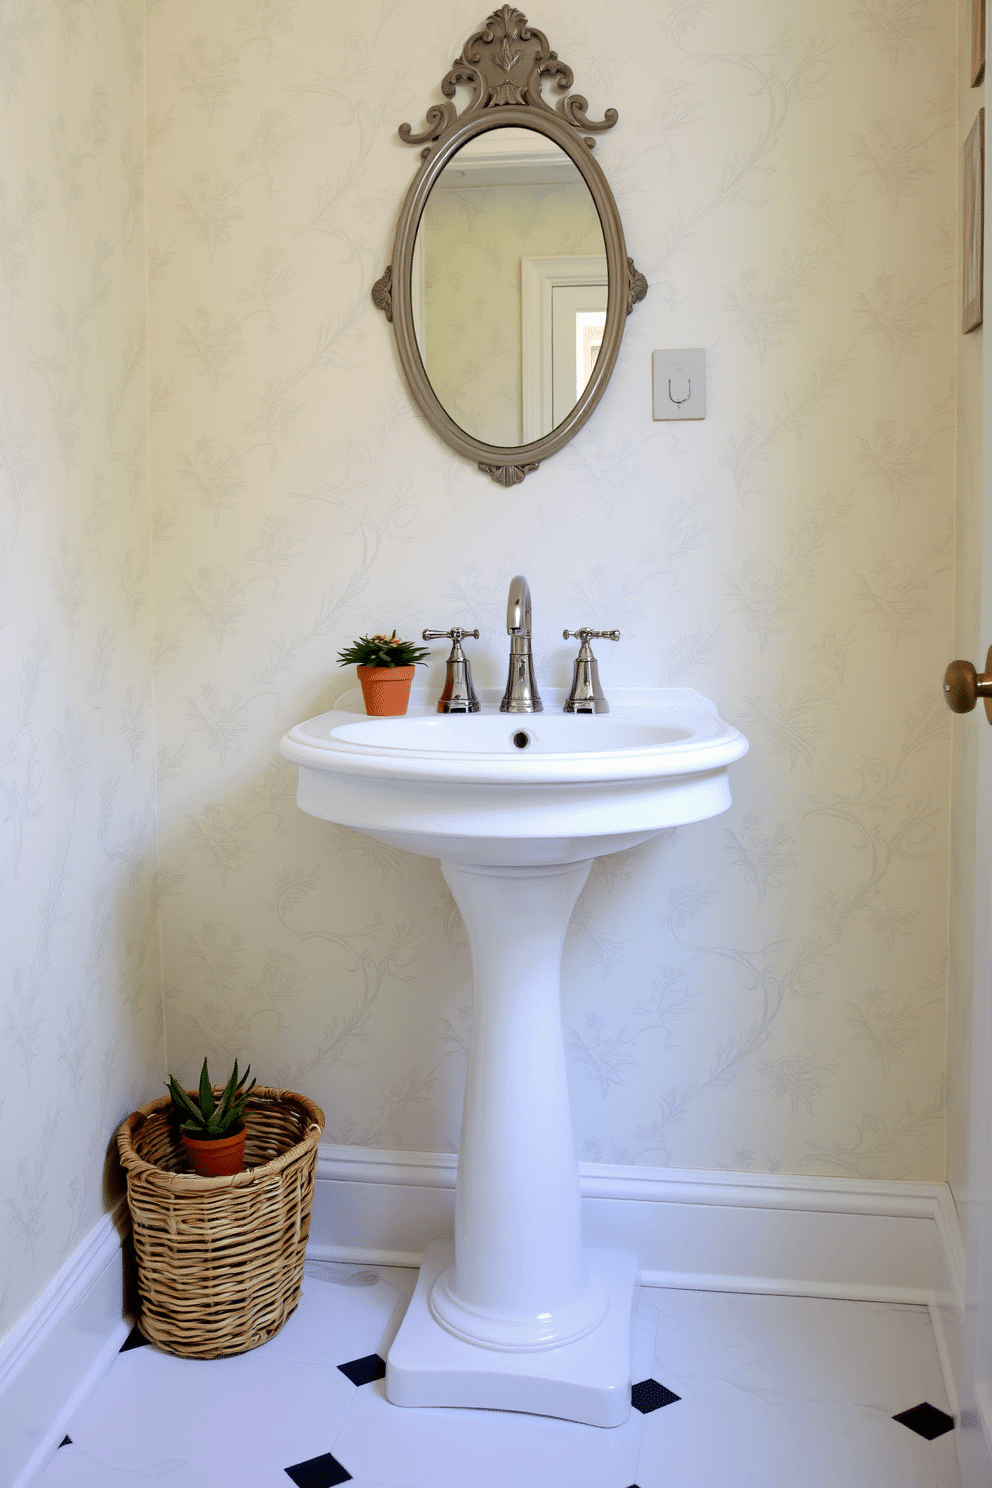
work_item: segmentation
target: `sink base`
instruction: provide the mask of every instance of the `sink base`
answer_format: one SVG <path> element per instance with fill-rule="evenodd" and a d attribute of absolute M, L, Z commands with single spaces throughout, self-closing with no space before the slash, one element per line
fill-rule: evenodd
<path fill-rule="evenodd" d="M 435 1321 L 428 1301 L 436 1279 L 454 1262 L 454 1248 L 451 1242 L 435 1242 L 424 1250 L 416 1291 L 387 1357 L 385 1395 L 395 1405 L 407 1407 L 471 1407 L 535 1413 L 602 1427 L 623 1425 L 630 1413 L 631 1362 L 630 1357 L 632 1312 L 636 1296 L 637 1258 L 622 1252 L 591 1250 L 584 1254 L 591 1277 L 607 1291 L 609 1303 L 603 1322 L 576 1342 L 540 1351 L 506 1352 L 482 1347 L 456 1338 Z"/>

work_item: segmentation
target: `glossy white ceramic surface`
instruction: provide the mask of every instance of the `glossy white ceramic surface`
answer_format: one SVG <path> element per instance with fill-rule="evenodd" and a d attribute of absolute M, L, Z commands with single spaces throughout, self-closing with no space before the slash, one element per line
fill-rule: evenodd
<path fill-rule="evenodd" d="M 560 714 L 510 715 L 489 711 L 474 715 L 413 714 L 402 718 L 364 718 L 340 708 L 292 728 L 282 740 L 282 754 L 300 767 L 298 802 L 306 812 L 354 828 L 396 846 L 449 861 L 501 864 L 580 861 L 636 845 L 664 828 L 712 817 L 730 806 L 727 767 L 747 753 L 747 740 L 719 717 L 713 704 L 691 689 L 638 689 L 630 701 L 615 693 L 609 714 L 594 716 Z"/>
<path fill-rule="evenodd" d="M 722 767 L 746 754 L 747 744 L 738 730 L 721 720 L 712 702 L 688 688 L 657 688 L 615 694 L 610 713 L 599 715 L 567 715 L 550 709 L 537 714 L 506 714 L 490 710 L 468 715 L 416 711 L 396 718 L 370 718 L 339 708 L 292 728 L 282 742 L 283 755 L 299 764 L 329 769 L 324 758 L 331 753 L 337 762 L 333 768 L 355 774 L 382 772 L 388 756 L 390 773 L 409 778 L 515 783 L 519 781 L 635 779 L 670 774 L 683 775 Z"/>
<path fill-rule="evenodd" d="M 528 762 L 535 755 L 609 755 L 609 767 L 615 767 L 638 751 L 655 749 L 694 740 L 689 727 L 655 721 L 649 709 L 631 709 L 625 716 L 544 714 L 530 715 L 443 715 L 374 719 L 336 725 L 331 732 L 335 741 L 371 749 L 386 749 L 410 757 L 435 756 L 492 756 L 510 771 L 517 771 L 526 751 Z"/>
<path fill-rule="evenodd" d="M 630 1321 L 636 1262 L 622 1252 L 598 1251 L 594 1266 L 582 1246 L 579 1192 L 560 1013 L 560 962 L 569 920 L 594 858 L 643 842 L 664 828 L 714 816 L 731 804 L 727 768 L 748 751 L 744 736 L 720 719 L 712 703 L 689 689 L 660 689 L 613 700 L 607 715 L 514 714 L 437 715 L 422 705 L 405 718 L 368 719 L 341 708 L 293 728 L 282 741 L 282 753 L 299 766 L 298 802 L 305 811 L 414 852 L 438 857 L 468 934 L 473 964 L 473 1012 L 456 1190 L 453 1259 L 433 1257 L 387 1358 L 386 1393 L 399 1406 L 467 1406 L 523 1410 L 616 1429 L 630 1412 Z"/>

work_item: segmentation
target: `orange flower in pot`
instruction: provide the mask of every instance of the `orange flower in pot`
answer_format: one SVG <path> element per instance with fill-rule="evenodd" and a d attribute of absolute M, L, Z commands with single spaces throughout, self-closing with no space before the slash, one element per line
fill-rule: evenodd
<path fill-rule="evenodd" d="M 219 1097 L 215 1095 L 209 1079 L 206 1057 L 202 1067 L 197 1095 L 186 1092 L 173 1077 L 169 1077 L 168 1086 L 174 1105 L 187 1119 L 181 1125 L 181 1135 L 194 1172 L 203 1177 L 230 1176 L 242 1172 L 246 1131 L 244 1113 L 248 1097 L 257 1082 L 253 1080 L 246 1090 L 243 1085 L 250 1071 L 250 1064 L 239 1080 L 237 1060 L 229 1080 Z"/>
<path fill-rule="evenodd" d="M 338 655 L 339 665 L 356 665 L 367 714 L 378 716 L 398 716 L 406 713 L 416 665 L 424 662 L 428 649 L 398 638 L 395 629 L 388 635 L 363 636 Z"/>

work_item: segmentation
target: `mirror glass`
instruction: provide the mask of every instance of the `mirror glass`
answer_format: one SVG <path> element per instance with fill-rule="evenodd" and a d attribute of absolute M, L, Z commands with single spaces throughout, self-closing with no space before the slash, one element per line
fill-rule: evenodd
<path fill-rule="evenodd" d="M 469 436 L 490 445 L 514 449 L 547 435 L 567 417 L 584 391 L 602 340 L 608 297 L 606 246 L 599 215 L 583 176 L 564 150 L 536 130 L 503 126 L 475 136 L 453 155 L 429 193 L 417 231 L 412 262 L 411 302 L 417 347 L 433 392 L 450 418 Z"/>

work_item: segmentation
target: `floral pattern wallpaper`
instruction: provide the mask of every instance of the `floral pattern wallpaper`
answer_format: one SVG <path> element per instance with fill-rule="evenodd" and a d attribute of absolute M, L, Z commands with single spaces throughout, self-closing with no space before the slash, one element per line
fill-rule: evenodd
<path fill-rule="evenodd" d="M 117 1123 L 137 1104 L 157 1095 L 164 1060 L 155 885 L 155 787 L 147 440 L 144 191 L 143 9 L 140 3 L 89 4 L 0 3 L 0 555 L 0 824 L 0 900 L 4 925 L 0 1007 L 0 1334 L 9 1330 L 107 1208 L 107 1156 Z"/>
<path fill-rule="evenodd" d="M 952 626 L 957 125 L 954 28 L 938 0 L 634 1 L 612 18 L 587 0 L 532 12 L 596 113 L 617 105 L 621 121 L 595 147 L 620 204 L 629 249 L 651 289 L 630 320 L 617 372 L 597 416 L 568 449 L 508 493 L 446 450 L 410 408 L 388 326 L 369 300 L 419 154 L 397 138 L 401 121 L 419 128 L 443 75 L 485 13 L 472 4 L 387 0 L 365 11 L 320 0 L 266 0 L 217 14 L 165 0 L 149 16 L 149 229 L 153 487 L 165 997 L 170 1061 L 191 1073 L 204 1050 L 311 1093 L 327 1111 L 327 1141 L 444 1151 L 456 1147 L 469 1011 L 469 965 L 461 926 L 436 864 L 382 848 L 298 812 L 293 771 L 276 754 L 285 727 L 328 707 L 352 680 L 334 667 L 341 644 L 366 630 L 478 625 L 476 683 L 501 686 L 506 674 L 505 590 L 515 571 L 532 583 L 539 682 L 567 685 L 572 650 L 556 638 L 566 626 L 620 627 L 624 640 L 600 659 L 606 689 L 634 682 L 696 686 L 752 739 L 728 815 L 595 865 L 566 952 L 564 1009 L 579 1154 L 607 1162 L 923 1179 L 943 1174 L 947 919 L 949 723 L 939 692 Z M 708 348 L 709 415 L 701 424 L 651 422 L 650 351 L 685 344 Z"/>
<path fill-rule="evenodd" d="M 504 684 L 506 584 L 516 571 L 531 580 L 540 685 L 568 685 L 573 648 L 559 640 L 563 627 L 621 628 L 624 640 L 599 658 L 606 690 L 633 683 L 695 686 L 751 738 L 728 814 L 595 864 L 566 945 L 563 1010 L 579 1156 L 604 1162 L 896 1179 L 944 1176 L 947 991 L 967 1003 L 949 956 L 951 730 L 938 685 L 954 640 L 959 100 L 954 19 L 937 0 L 633 0 L 611 13 L 587 0 L 527 12 L 572 70 L 594 116 L 615 105 L 620 123 L 595 144 L 650 293 L 630 318 L 616 374 L 595 417 L 569 447 L 509 492 L 448 452 L 410 406 L 389 327 L 370 301 L 418 155 L 397 138 L 401 121 L 419 128 L 443 76 L 488 7 L 421 0 L 250 0 L 209 8 L 162 0 L 0 0 L 0 84 L 6 149 L 0 162 L 3 531 L 4 887 L 10 925 L 2 1028 L 4 1163 L 0 1330 L 17 1318 L 101 1212 L 103 1161 L 116 1121 L 175 1074 L 249 1059 L 260 1081 L 305 1089 L 326 1110 L 326 1141 L 425 1151 L 456 1148 L 471 997 L 466 939 L 437 866 L 302 815 L 277 743 L 289 725 L 328 708 L 354 680 L 334 665 L 339 648 L 368 629 L 480 626 L 472 651 L 477 686 Z M 651 350 L 705 346 L 709 413 L 699 424 L 651 421 Z M 426 680 L 440 687 L 445 649 L 437 647 Z"/>
<path fill-rule="evenodd" d="M 946 1132 L 946 1177 L 957 1202 L 958 1215 L 964 1227 L 968 1221 L 968 1197 L 976 1192 L 969 1165 L 969 1100 L 971 1081 L 971 1022 L 975 920 L 975 824 L 978 808 L 978 763 L 983 731 L 969 725 L 980 720 L 981 713 L 952 721 L 952 783 Z M 983 634 L 980 609 L 983 530 L 982 503 L 982 329 L 958 337 L 956 388 L 957 415 L 954 622 L 953 657 L 984 658 L 989 642 Z M 963 145 L 985 100 L 985 84 L 970 88 L 970 5 L 959 6 L 958 139 Z M 958 153 L 958 198 L 963 192 L 963 152 Z M 979 984 L 977 996 L 987 995 L 987 989 Z"/>

